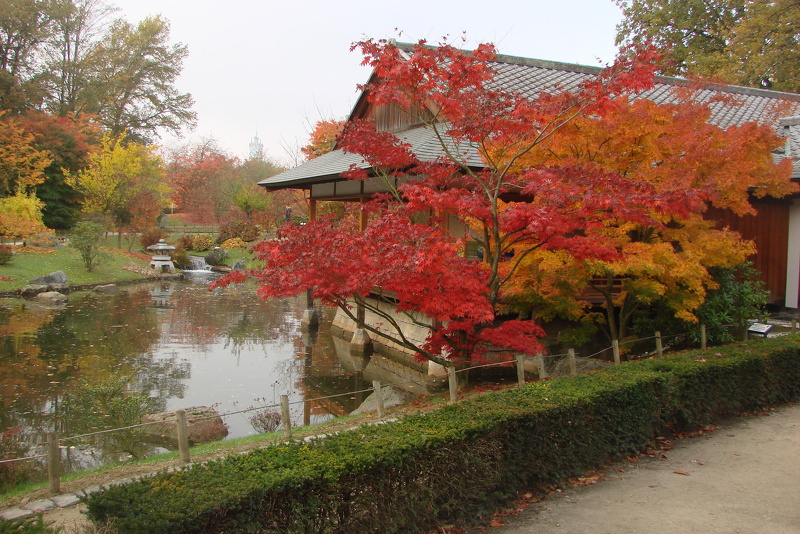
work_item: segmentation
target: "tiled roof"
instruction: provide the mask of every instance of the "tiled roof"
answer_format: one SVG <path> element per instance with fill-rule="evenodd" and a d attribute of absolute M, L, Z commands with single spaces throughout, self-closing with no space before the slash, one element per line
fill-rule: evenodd
<path fill-rule="evenodd" d="M 510 56 L 498 55 L 494 63 L 497 73 L 494 83 L 500 88 L 533 98 L 541 92 L 555 92 L 575 89 L 583 82 L 597 75 L 602 68 Z M 785 117 L 800 117 L 800 95 L 745 87 L 719 85 L 697 91 L 695 98 L 709 103 L 712 112 L 711 123 L 724 128 L 770 117 L 778 105 Z M 300 187 L 306 184 L 328 181 L 335 178 L 354 163 L 365 169 L 367 165 L 357 156 L 344 154 L 340 149 L 258 183 L 268 188 Z M 431 160 L 441 155 L 442 151 L 433 133 L 427 128 L 421 126 L 398 133 L 398 136 L 409 142 L 420 159 Z M 794 178 L 800 178 L 800 119 L 793 119 L 773 125 L 779 133 L 787 137 L 787 145 L 783 154 L 778 154 L 775 158 L 790 157 L 794 159 Z M 676 88 L 688 83 L 682 79 L 661 77 L 654 88 L 641 94 L 641 98 L 648 98 L 659 104 L 677 102 Z M 481 166 L 481 160 L 476 151 L 466 149 L 469 165 Z M 398 43 L 398 47 L 407 51 L 411 50 L 411 45 Z M 718 98 L 721 94 L 725 96 L 724 101 Z"/>

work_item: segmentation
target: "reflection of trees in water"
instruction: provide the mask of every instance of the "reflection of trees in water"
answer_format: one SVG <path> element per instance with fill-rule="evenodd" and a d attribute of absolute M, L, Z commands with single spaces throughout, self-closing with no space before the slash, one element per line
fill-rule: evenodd
<path fill-rule="evenodd" d="M 180 358 L 178 353 L 174 351 L 169 354 L 149 355 L 143 354 L 136 357 L 132 363 L 137 372 L 134 382 L 135 389 L 149 396 L 153 403 L 153 412 L 166 411 L 167 402 L 171 398 L 184 398 L 186 391 L 186 385 L 184 381 L 191 377 L 191 364 L 188 360 Z"/>
<path fill-rule="evenodd" d="M 115 295 L 73 295 L 67 308 L 62 310 L 27 309 L 23 306 L 7 309 L 0 308 L 0 430 L 15 426 L 24 426 L 28 432 L 43 432 L 53 427 L 53 417 L 59 413 L 60 399 L 78 378 L 97 384 L 115 373 L 135 376 L 132 388 L 152 397 L 156 410 L 165 410 L 170 398 L 184 398 L 191 373 L 191 360 L 182 352 L 169 349 L 161 353 L 155 351 L 156 347 L 173 343 L 185 347 L 204 347 L 211 343 L 224 343 L 225 348 L 236 356 L 251 347 L 263 347 L 266 355 L 271 344 L 292 343 L 298 356 L 286 362 L 273 375 L 280 383 L 271 388 L 278 394 L 297 390 L 297 384 L 302 383 L 305 346 L 298 333 L 300 318 L 305 307 L 305 298 L 260 300 L 255 294 L 255 286 L 243 285 L 210 292 L 205 285 L 177 282 L 167 286 L 148 284 L 127 287 Z M 74 460 L 80 464 L 86 458 L 82 451 Z M 162 301 L 154 302 L 154 289 Z"/>
<path fill-rule="evenodd" d="M 255 294 L 251 285 L 224 287 L 210 292 L 205 288 L 186 284 L 174 293 L 172 300 L 170 335 L 171 339 L 192 343 L 196 348 L 201 350 L 221 339 L 236 356 L 246 347 L 257 346 L 271 342 L 288 340 L 295 335 L 302 309 L 299 299 L 277 299 L 261 300 Z"/>

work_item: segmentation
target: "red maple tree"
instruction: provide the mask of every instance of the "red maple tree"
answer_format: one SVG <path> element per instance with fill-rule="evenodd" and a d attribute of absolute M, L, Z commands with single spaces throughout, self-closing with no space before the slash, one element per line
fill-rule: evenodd
<path fill-rule="evenodd" d="M 652 87 L 658 54 L 647 48 L 625 55 L 601 74 L 574 89 L 531 96 L 498 89 L 493 68 L 494 46 L 485 44 L 468 53 L 446 43 L 431 47 L 420 41 L 407 56 L 391 42 L 367 40 L 353 45 L 364 53 L 364 64 L 373 67 L 376 81 L 361 87 L 375 106 L 394 106 L 415 114 L 438 142 L 440 155 L 434 159 L 417 156 L 411 145 L 389 132 L 377 130 L 372 122 L 360 120 L 347 123 L 338 146 L 362 156 L 371 168 L 350 170 L 346 177 L 404 184 L 376 197 L 365 209 L 373 211 L 365 232 L 349 232 L 322 221 L 299 227 L 286 227 L 279 240 L 262 243 L 255 249 L 265 268 L 249 273 L 261 282 L 259 293 L 262 297 L 294 295 L 313 287 L 313 297 L 339 307 L 355 320 L 359 319 L 355 306 L 363 306 L 382 319 L 382 325 L 359 324 L 373 334 L 415 351 L 419 356 L 448 366 L 454 361 L 479 360 L 496 351 L 536 353 L 542 331 L 532 320 L 499 320 L 504 311 L 503 290 L 528 255 L 537 250 L 559 250 L 577 258 L 613 259 L 619 252 L 606 230 L 610 220 L 657 226 L 669 215 L 684 215 L 700 210 L 706 194 L 699 189 L 656 187 L 647 182 L 623 179 L 620 174 L 589 163 L 519 166 L 517 160 L 547 144 L 551 136 L 579 116 L 601 116 L 615 107 L 615 100 Z M 396 318 L 398 314 L 430 327 L 430 334 L 423 344 L 406 338 Z M 445 222 L 456 218 L 470 230 L 460 241 L 445 230 Z M 466 238 L 477 241 L 484 261 L 466 259 L 464 252 Z M 217 285 L 245 279 L 245 273 L 235 273 Z"/>

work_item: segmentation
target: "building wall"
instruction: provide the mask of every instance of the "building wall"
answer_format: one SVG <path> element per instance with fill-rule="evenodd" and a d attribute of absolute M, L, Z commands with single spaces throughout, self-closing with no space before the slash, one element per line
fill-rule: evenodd
<path fill-rule="evenodd" d="M 791 201 L 752 200 L 753 206 L 757 211 L 757 215 L 738 216 L 729 210 L 710 208 L 706 213 L 706 218 L 717 221 L 721 227 L 727 227 L 740 233 L 744 239 L 753 240 L 758 250 L 752 260 L 761 274 L 762 279 L 770 293 L 770 301 L 782 305 L 787 301 L 787 270 L 790 210 L 792 206 Z M 788 301 L 794 300 L 796 305 L 797 293 Z"/>

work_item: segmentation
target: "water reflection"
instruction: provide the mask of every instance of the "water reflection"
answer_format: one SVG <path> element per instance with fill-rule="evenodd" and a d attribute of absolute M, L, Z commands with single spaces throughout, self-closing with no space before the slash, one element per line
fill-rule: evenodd
<path fill-rule="evenodd" d="M 56 429 L 63 435 L 70 435 L 70 421 L 61 417 L 60 405 L 64 394 L 79 379 L 94 385 L 119 374 L 132 376 L 132 387 L 152 398 L 155 410 L 161 411 L 204 405 L 226 412 L 277 403 L 281 394 L 289 395 L 295 424 L 318 422 L 356 409 L 365 395 L 357 394 L 314 403 L 310 399 L 367 388 L 361 372 L 340 363 L 325 321 L 316 335 L 303 337 L 300 326 L 305 298 L 262 301 L 255 296 L 255 287 L 247 284 L 209 292 L 206 279 L 199 282 L 173 281 L 130 286 L 113 295 L 73 294 L 64 310 L 35 309 L 17 304 L 0 310 L 0 431 L 21 425 L 33 442 L 48 430 Z M 226 418 L 232 438 L 254 433 L 246 413 Z"/>

